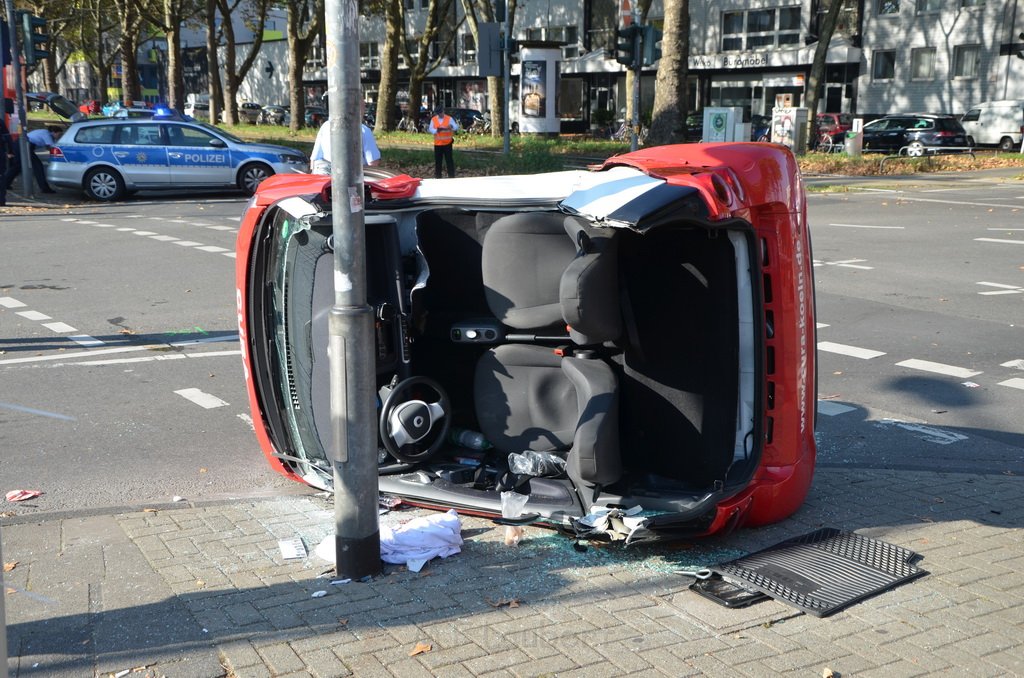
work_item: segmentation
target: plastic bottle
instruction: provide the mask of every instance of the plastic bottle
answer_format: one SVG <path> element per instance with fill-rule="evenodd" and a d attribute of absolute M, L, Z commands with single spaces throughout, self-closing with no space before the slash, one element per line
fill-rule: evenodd
<path fill-rule="evenodd" d="M 449 440 L 453 443 L 462 447 L 474 450 L 484 450 L 488 449 L 492 446 L 480 432 L 455 427 L 451 427 L 449 434 Z"/>

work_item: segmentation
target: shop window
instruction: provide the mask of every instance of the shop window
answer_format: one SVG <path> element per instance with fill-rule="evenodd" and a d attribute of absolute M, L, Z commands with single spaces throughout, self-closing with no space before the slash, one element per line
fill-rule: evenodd
<path fill-rule="evenodd" d="M 577 26 L 558 26 L 549 28 L 549 39 L 565 43 L 562 48 L 562 56 L 567 59 L 574 58 L 579 55 L 578 30 Z"/>
<path fill-rule="evenodd" d="M 879 15 L 895 15 L 899 14 L 900 8 L 900 4 L 899 0 L 876 0 L 876 13 Z"/>
<path fill-rule="evenodd" d="M 873 54 L 872 74 L 873 80 L 892 80 L 895 76 L 896 50 L 876 50 Z"/>
<path fill-rule="evenodd" d="M 911 49 L 911 71 L 913 80 L 929 80 L 934 78 L 934 69 L 936 49 L 931 47 Z"/>
<path fill-rule="evenodd" d="M 953 77 L 958 78 L 976 78 L 979 72 L 980 56 L 980 46 L 976 45 L 960 45 L 955 47 L 954 54 L 954 62 Z"/>
<path fill-rule="evenodd" d="M 360 69 L 380 69 L 379 50 L 379 45 L 375 42 L 360 42 Z"/>
<path fill-rule="evenodd" d="M 920 14 L 937 12 L 942 10 L 943 0 L 916 0 L 916 12 Z"/>

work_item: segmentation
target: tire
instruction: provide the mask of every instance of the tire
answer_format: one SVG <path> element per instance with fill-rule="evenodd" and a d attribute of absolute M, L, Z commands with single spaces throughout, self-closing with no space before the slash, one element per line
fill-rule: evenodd
<path fill-rule="evenodd" d="M 85 194 L 89 199 L 104 202 L 111 202 L 119 200 L 124 196 L 126 191 L 123 179 L 115 170 L 105 167 L 91 169 L 86 175 L 83 182 L 83 189 Z"/>
<path fill-rule="evenodd" d="M 275 173 L 271 167 L 261 163 L 251 163 L 242 167 L 238 176 L 238 187 L 248 195 L 252 195 L 256 190 L 260 183 Z"/>
<path fill-rule="evenodd" d="M 918 141 L 915 141 L 910 143 L 907 147 L 907 155 L 910 157 L 922 157 L 925 153 L 925 149 L 922 143 Z"/>
<path fill-rule="evenodd" d="M 1011 138 L 1007 136 L 1002 138 L 999 143 L 998 147 L 1000 151 L 1005 152 L 1012 152 L 1016 150 L 1016 145 Z"/>

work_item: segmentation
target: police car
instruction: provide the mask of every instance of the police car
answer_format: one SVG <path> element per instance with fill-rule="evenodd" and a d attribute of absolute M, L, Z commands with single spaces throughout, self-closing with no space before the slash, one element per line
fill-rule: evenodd
<path fill-rule="evenodd" d="M 83 190 L 90 199 L 113 202 L 136 190 L 185 190 L 199 188 L 237 188 L 251 194 L 264 179 L 275 174 L 308 172 L 308 160 L 301 152 L 291 148 L 266 144 L 248 143 L 218 128 L 200 122 L 157 118 L 150 119 L 128 118 L 83 121 L 72 124 L 50 151 L 47 179 L 51 186 Z"/>

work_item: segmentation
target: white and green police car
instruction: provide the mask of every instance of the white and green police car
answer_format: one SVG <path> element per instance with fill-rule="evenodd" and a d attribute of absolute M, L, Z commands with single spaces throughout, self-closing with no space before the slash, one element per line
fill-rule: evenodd
<path fill-rule="evenodd" d="M 199 188 L 237 188 L 251 194 L 264 179 L 274 174 L 308 172 L 308 158 L 298 150 L 281 146 L 246 142 L 218 128 L 200 122 L 155 116 L 151 119 L 116 119 L 88 120 L 72 124 L 51 149 L 46 179 L 54 187 L 80 189 L 91 199 L 102 201 L 118 200 L 128 193 L 140 190 L 187 190 Z"/>

